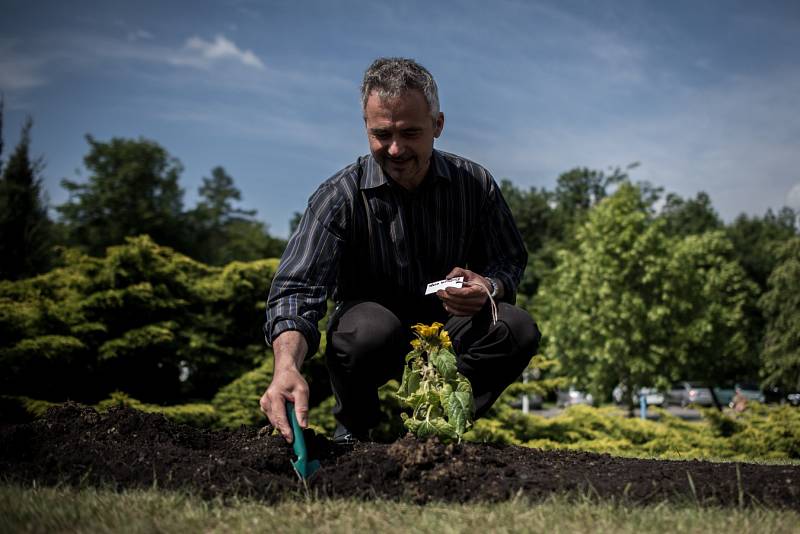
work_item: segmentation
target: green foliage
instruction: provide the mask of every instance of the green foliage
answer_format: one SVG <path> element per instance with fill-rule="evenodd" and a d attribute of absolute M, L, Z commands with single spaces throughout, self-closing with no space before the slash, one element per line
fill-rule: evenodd
<path fill-rule="evenodd" d="M 234 184 L 233 178 L 228 175 L 222 167 L 215 167 L 212 171 L 212 178 L 203 178 L 203 184 L 199 189 L 200 200 L 195 208 L 184 215 L 191 230 L 190 248 L 192 257 L 212 265 L 223 265 L 235 260 L 251 261 L 267 257 L 279 257 L 285 247 L 285 241 L 270 236 L 266 224 L 252 219 L 257 211 L 234 208 L 233 201 L 241 201 L 241 194 Z"/>
<path fill-rule="evenodd" d="M 0 363 L 6 371 L 0 379 L 4 392 L 52 400 L 72 399 L 92 403 L 118 389 L 146 402 L 175 403 L 194 398 L 211 398 L 218 389 L 263 361 L 264 350 L 261 323 L 266 290 L 277 267 L 277 260 L 232 263 L 223 268 L 209 267 L 152 242 L 148 237 L 129 238 L 126 245 L 109 248 L 105 258 L 94 258 L 69 250 L 63 251 L 62 266 L 38 277 L 16 282 L 0 282 Z"/>
<path fill-rule="evenodd" d="M 709 422 L 713 433 L 729 438 L 727 446 L 736 456 L 752 458 L 771 458 L 778 459 L 785 458 L 796 459 L 800 458 L 800 410 L 787 405 L 768 406 L 755 402 L 750 402 L 745 411 L 735 415 L 721 414 L 715 410 L 704 410 L 703 415 Z"/>
<path fill-rule="evenodd" d="M 787 207 L 780 210 L 777 214 L 769 209 L 764 216 L 750 216 L 743 214 L 736 218 L 734 222 L 726 227 L 726 232 L 734 246 L 733 250 L 736 257 L 745 270 L 749 278 L 756 283 L 761 294 L 768 292 L 768 278 L 780 261 L 778 252 L 782 244 L 798 235 L 798 212 Z M 751 339 L 765 341 L 767 325 L 763 307 L 753 302 L 747 309 L 749 327 L 745 334 Z M 762 345 L 759 351 L 763 354 L 765 349 Z"/>
<path fill-rule="evenodd" d="M 30 135 L 32 121 L 29 117 L 23 127 L 19 143 L 4 168 L 0 164 L 0 227 L 0 278 L 14 280 L 28 277 L 47 270 L 51 261 L 52 231 L 52 223 L 47 214 L 47 207 L 43 197 L 40 174 L 42 164 L 40 160 L 32 161 L 29 155 Z M 2 125 L 2 104 L 0 100 L 0 128 Z"/>
<path fill-rule="evenodd" d="M 768 281 L 769 290 L 761 297 L 759 304 L 766 320 L 766 327 L 763 354 L 765 382 L 771 385 L 776 385 L 791 390 L 800 391 L 800 237 L 795 237 L 787 242 L 778 250 L 778 262 L 771 274 Z"/>
<path fill-rule="evenodd" d="M 255 210 L 244 210 L 234 207 L 234 202 L 241 200 L 241 193 L 223 167 L 214 167 L 211 178 L 205 178 L 199 190 L 200 200 L 194 209 L 183 212 L 183 192 L 178 183 L 182 168 L 181 163 L 155 142 L 143 139 L 138 140 L 114 138 L 105 144 L 87 135 L 90 151 L 83 160 L 90 174 L 85 184 L 63 179 L 62 184 L 70 194 L 69 200 L 57 208 L 61 214 L 67 242 L 95 256 L 100 256 L 108 246 L 121 244 L 126 237 L 147 234 L 157 243 L 170 246 L 200 261 L 213 265 L 223 265 L 233 261 L 251 261 L 263 258 L 280 256 L 285 246 L 284 240 L 270 236 L 267 225 L 254 219 Z"/>
<path fill-rule="evenodd" d="M 610 188 L 627 179 L 627 175 L 619 169 L 615 169 L 609 174 L 585 168 L 576 168 L 559 175 L 555 191 L 534 188 L 527 191 L 520 190 L 507 180 L 501 181 L 501 191 L 513 214 L 529 254 L 527 267 L 518 291 L 531 296 L 536 294 L 542 281 L 557 265 L 557 250 L 563 248 L 574 248 L 575 229 L 584 223 L 590 210 L 609 194 Z"/>
<path fill-rule="evenodd" d="M 461 441 L 463 435 L 472 425 L 475 409 L 471 385 L 468 379 L 457 371 L 456 360 L 447 332 L 443 331 L 441 322 L 428 326 L 418 324 L 413 327 L 417 339 L 412 341 L 413 350 L 407 355 L 402 381 L 397 391 L 397 397 L 403 405 L 413 410 L 411 416 L 403 412 L 402 416 L 405 427 L 420 439 L 436 436 L 445 441 L 452 440 Z"/>
<path fill-rule="evenodd" d="M 531 414 L 527 415 L 503 405 L 498 405 L 493 418 L 477 420 L 474 428 L 465 435 L 465 440 L 476 442 L 489 442 L 522 445 L 535 448 L 584 450 L 617 455 L 685 459 L 800 459 L 800 410 L 788 406 L 770 407 L 753 402 L 742 414 L 723 414 L 713 409 L 703 410 L 704 420 L 700 422 L 685 421 L 657 408 L 651 408 L 651 412 L 659 417 L 658 421 L 626 417 L 617 407 L 595 408 L 581 405 L 568 408 L 558 416 L 550 419 Z"/>
<path fill-rule="evenodd" d="M 83 161 L 90 174 L 87 182 L 82 184 L 64 179 L 61 184 L 70 194 L 69 200 L 57 208 L 67 227 L 69 242 L 96 256 L 102 255 L 106 247 L 122 244 L 127 236 L 146 234 L 160 244 L 180 247 L 184 241 L 181 222 L 183 192 L 177 183 L 183 166 L 155 141 L 114 138 L 105 144 L 87 135 L 90 150 Z"/>
<path fill-rule="evenodd" d="M 686 200 L 673 193 L 667 195 L 659 217 L 665 221 L 664 228 L 669 236 L 681 236 L 694 235 L 721 229 L 723 224 L 713 207 L 710 198 L 707 193 L 700 191 L 695 198 Z"/>
<path fill-rule="evenodd" d="M 752 368 L 753 355 L 742 332 L 747 323 L 744 308 L 754 289 L 737 263 L 729 259 L 730 245 L 720 232 L 676 239 L 668 237 L 663 228 L 663 220 L 655 219 L 639 187 L 625 183 L 590 212 L 587 221 L 578 231 L 576 250 L 560 250 L 558 267 L 542 287 L 534 305 L 548 339 L 543 351 L 548 358 L 558 359 L 565 374 L 575 378 L 579 385 L 590 388 L 600 398 L 608 397 L 617 382 L 631 388 L 645 385 L 664 385 L 670 381 L 690 375 L 694 378 L 725 378 L 718 373 L 730 373 Z"/>
<path fill-rule="evenodd" d="M 798 213 L 787 207 L 782 209 L 776 214 L 770 210 L 762 217 L 742 214 L 736 218 L 732 224 L 727 227 L 726 231 L 734 246 L 734 251 L 739 261 L 752 280 L 764 291 L 767 287 L 767 280 L 779 261 L 778 250 L 782 243 L 795 237 L 798 232 L 797 221 Z"/>
<path fill-rule="evenodd" d="M 259 400 L 272 379 L 274 363 L 274 356 L 270 353 L 262 365 L 255 369 L 244 374 L 219 390 L 211 402 L 218 414 L 221 425 L 227 427 L 237 427 L 241 425 L 256 425 L 265 422 L 265 415 L 260 411 Z"/>
<path fill-rule="evenodd" d="M 756 344 L 748 336 L 749 325 L 747 310 L 755 299 L 757 288 L 748 278 L 738 262 L 732 260 L 733 254 L 732 245 L 721 231 L 686 236 L 673 245 L 667 267 L 666 277 L 661 296 L 663 305 L 668 309 L 672 323 L 668 332 L 669 338 L 664 344 L 671 355 L 671 379 L 694 377 L 711 383 L 757 375 L 759 363 Z"/>

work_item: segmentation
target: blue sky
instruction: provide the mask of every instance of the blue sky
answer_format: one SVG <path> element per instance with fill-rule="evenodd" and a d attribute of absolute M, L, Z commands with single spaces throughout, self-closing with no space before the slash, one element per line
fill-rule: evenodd
<path fill-rule="evenodd" d="M 476 160 L 519 186 L 553 187 L 557 175 L 579 165 L 599 169 L 641 162 L 631 175 L 687 197 L 706 190 L 720 214 L 728 221 L 741 212 L 760 214 L 787 204 L 800 209 L 800 3 L 796 1 L 519 1 L 407 2 L 265 1 L 77 1 L 73 2 L 0 0 L 0 90 L 5 96 L 4 157 L 13 149 L 26 114 L 34 117 L 32 151 L 45 159 L 44 181 L 52 205 L 67 200 L 59 180 L 85 178 L 86 133 L 100 140 L 143 137 L 157 141 L 182 162 L 186 205 L 193 206 L 201 179 L 222 164 L 243 192 L 243 207 L 255 208 L 274 234 L 286 236 L 292 212 L 301 211 L 317 184 L 368 150 L 357 91 L 364 68 L 377 56 L 413 56 L 436 76 L 447 124 L 436 146 Z"/>

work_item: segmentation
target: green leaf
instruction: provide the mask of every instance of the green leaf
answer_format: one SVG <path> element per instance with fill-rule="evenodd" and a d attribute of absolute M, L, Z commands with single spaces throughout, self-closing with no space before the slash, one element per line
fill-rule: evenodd
<path fill-rule="evenodd" d="M 419 428 L 422 422 L 422 421 L 408 417 L 402 421 L 404 425 L 408 430 L 416 435 L 419 435 Z"/>
<path fill-rule="evenodd" d="M 439 405 L 439 397 L 437 392 L 431 389 L 426 390 L 418 389 L 407 397 L 408 404 L 412 407 L 416 408 L 424 404 Z"/>
<path fill-rule="evenodd" d="M 453 394 L 453 387 L 449 384 L 445 384 L 442 388 L 439 394 L 439 401 L 442 407 L 447 407 L 449 404 L 450 398 Z"/>
<path fill-rule="evenodd" d="M 466 430 L 468 419 L 471 419 L 473 408 L 473 401 L 472 397 L 469 393 L 455 391 L 449 398 L 449 402 L 447 406 L 448 419 L 455 429 L 457 435 L 462 435 Z"/>
<path fill-rule="evenodd" d="M 455 355 L 446 349 L 440 349 L 430 355 L 430 360 L 434 367 L 445 380 L 453 380 L 456 378 L 457 374 L 456 360 Z"/>
<path fill-rule="evenodd" d="M 407 385 L 409 394 L 412 394 L 419 390 L 420 385 L 421 381 L 420 373 L 415 370 L 410 370 L 409 375 L 408 383 Z"/>
<path fill-rule="evenodd" d="M 431 426 L 435 429 L 436 435 L 442 438 L 455 439 L 459 439 L 459 434 L 454 426 L 443 418 L 437 417 L 430 421 Z"/>
<path fill-rule="evenodd" d="M 472 397 L 472 389 L 471 384 L 467 378 L 460 374 L 459 373 L 457 380 L 457 384 L 456 391 L 469 393 Z"/>
<path fill-rule="evenodd" d="M 412 430 L 418 438 L 422 439 L 437 435 L 437 428 L 433 424 L 431 420 L 425 419 L 426 420 L 419 421 L 419 425 L 417 426 L 416 431 Z"/>

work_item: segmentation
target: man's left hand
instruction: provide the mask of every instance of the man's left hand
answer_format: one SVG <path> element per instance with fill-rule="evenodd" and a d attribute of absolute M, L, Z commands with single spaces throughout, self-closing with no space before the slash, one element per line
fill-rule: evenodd
<path fill-rule="evenodd" d="M 463 276 L 465 284 L 462 288 L 449 287 L 439 291 L 435 294 L 442 300 L 445 310 L 452 315 L 461 316 L 471 316 L 476 314 L 484 305 L 488 299 L 488 295 L 491 290 L 491 284 L 483 276 L 466 269 L 456 267 L 447 275 L 447 279 Z"/>

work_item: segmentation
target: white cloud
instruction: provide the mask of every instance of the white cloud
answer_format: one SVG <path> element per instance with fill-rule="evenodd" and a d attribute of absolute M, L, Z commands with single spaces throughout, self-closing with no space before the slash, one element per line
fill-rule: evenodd
<path fill-rule="evenodd" d="M 0 42 L 0 90 L 11 91 L 26 90 L 46 84 L 48 80 L 43 73 L 45 61 L 39 58 L 34 58 L 16 53 L 13 42 Z"/>
<path fill-rule="evenodd" d="M 217 35 L 213 41 L 206 41 L 199 37 L 193 36 L 186 41 L 184 48 L 189 54 L 186 58 L 186 63 L 195 65 L 208 67 L 214 62 L 220 60 L 234 60 L 255 68 L 260 70 L 264 69 L 264 64 L 255 54 L 252 50 L 240 50 L 235 43 L 229 40 L 222 35 Z"/>
<path fill-rule="evenodd" d="M 627 82 L 642 82 L 644 77 L 644 70 L 645 52 L 643 48 L 634 46 L 625 42 L 614 34 L 601 32 L 596 32 L 587 37 L 590 54 L 601 61 L 601 68 L 604 69 L 609 79 Z"/>
<path fill-rule="evenodd" d="M 789 192 L 786 197 L 786 205 L 796 210 L 800 210 L 800 182 L 798 182 Z"/>
<path fill-rule="evenodd" d="M 771 73 L 764 79 L 754 76 L 730 76 L 716 84 L 697 87 L 678 85 L 658 89 L 662 99 L 644 113 L 624 114 L 597 113 L 589 123 L 584 116 L 553 120 L 538 100 L 531 99 L 527 107 L 522 99 L 516 98 L 515 116 L 508 118 L 503 129 L 470 129 L 451 120 L 444 142 L 454 151 L 466 154 L 489 166 L 497 177 L 508 177 L 520 185 L 542 185 L 550 188 L 556 175 L 575 166 L 586 166 L 597 169 L 639 161 L 643 166 L 631 173 L 634 180 L 646 180 L 684 196 L 694 196 L 700 189 L 708 192 L 722 217 L 729 221 L 740 213 L 761 214 L 769 208 L 775 210 L 786 204 L 800 208 L 800 186 L 796 172 L 800 162 L 797 144 L 800 137 L 800 109 L 797 105 L 797 96 L 800 92 L 800 74 L 790 69 Z M 579 103 L 582 93 L 567 89 L 557 94 Z M 492 114 L 486 123 L 499 118 Z"/>
<path fill-rule="evenodd" d="M 138 29 L 132 32 L 129 32 L 128 37 L 128 41 L 150 40 L 154 39 L 154 35 L 148 31 L 143 29 Z"/>

